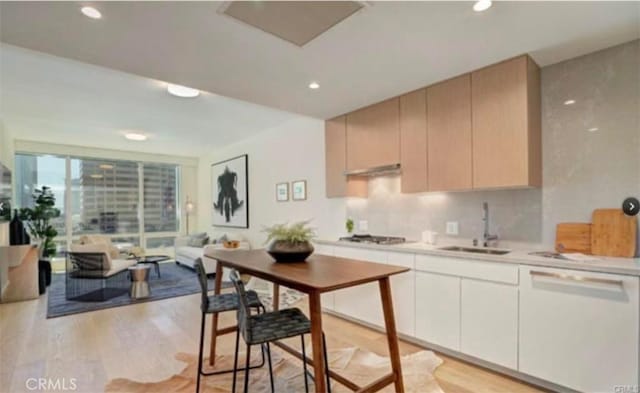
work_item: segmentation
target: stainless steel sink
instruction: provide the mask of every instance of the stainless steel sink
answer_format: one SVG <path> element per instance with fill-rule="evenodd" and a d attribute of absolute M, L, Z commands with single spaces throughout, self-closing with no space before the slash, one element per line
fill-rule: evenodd
<path fill-rule="evenodd" d="M 486 248 L 467 247 L 461 246 L 449 246 L 447 247 L 442 247 L 438 249 L 440 250 L 449 251 L 466 252 L 482 254 L 495 255 L 504 255 L 512 252 L 509 250 Z"/>

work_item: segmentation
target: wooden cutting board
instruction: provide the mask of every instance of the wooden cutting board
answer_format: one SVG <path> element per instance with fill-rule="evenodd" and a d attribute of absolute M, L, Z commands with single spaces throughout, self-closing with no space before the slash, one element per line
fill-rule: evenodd
<path fill-rule="evenodd" d="M 634 257 L 636 252 L 637 230 L 638 225 L 637 216 L 631 217 L 625 215 L 621 209 L 597 209 L 593 211 L 592 222 L 591 251 L 595 255 L 622 257 Z"/>
<path fill-rule="evenodd" d="M 576 253 L 591 254 L 591 224 L 587 223 L 558 223 L 556 229 L 556 235 L 555 248 L 557 252 L 564 253 Z"/>

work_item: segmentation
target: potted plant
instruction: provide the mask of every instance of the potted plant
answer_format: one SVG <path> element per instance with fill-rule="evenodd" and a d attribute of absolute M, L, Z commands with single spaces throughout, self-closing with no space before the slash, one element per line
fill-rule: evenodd
<path fill-rule="evenodd" d="M 60 210 L 55 207 L 55 196 L 49 187 L 43 186 L 42 189 L 36 189 L 32 197 L 34 201 L 34 208 L 20 208 L 20 218 L 26 222 L 28 230 L 32 238 L 38 242 L 40 247 L 40 261 L 39 266 L 42 274 L 44 274 L 46 285 L 49 285 L 51 281 L 51 265 L 49 260 L 56 252 L 56 247 L 54 240 L 58 233 L 51 224 L 51 220 L 60 216 Z"/>
<path fill-rule="evenodd" d="M 346 221 L 345 226 L 348 233 L 351 234 L 353 231 L 354 227 L 354 223 L 353 219 L 349 218 Z"/>
<path fill-rule="evenodd" d="M 313 253 L 314 248 L 310 241 L 315 237 L 315 233 L 314 229 L 308 226 L 309 221 L 301 221 L 290 225 L 286 224 L 276 224 L 270 227 L 264 228 L 263 232 L 267 232 L 267 238 L 265 242 L 268 244 L 267 251 L 278 262 L 301 262 L 305 261 L 307 257 Z"/>

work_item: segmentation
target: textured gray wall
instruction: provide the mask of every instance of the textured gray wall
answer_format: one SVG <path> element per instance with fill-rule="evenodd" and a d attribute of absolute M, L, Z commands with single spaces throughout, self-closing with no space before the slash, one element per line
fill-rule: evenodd
<path fill-rule="evenodd" d="M 618 207 L 627 195 L 640 196 L 640 39 L 632 42 L 542 68 L 543 184 L 542 189 L 461 192 L 430 194 L 400 194 L 399 177 L 374 178 L 369 185 L 370 197 L 366 200 L 351 199 L 347 201 L 347 215 L 357 220 L 368 220 L 369 233 L 404 236 L 411 239 L 420 239 L 420 231 L 428 229 L 444 234 L 446 221 L 459 221 L 460 238 L 480 237 L 482 233 L 482 201 L 490 202 L 492 232 L 497 232 L 503 240 L 553 244 L 556 223 L 570 221 L 589 222 L 593 208 Z M 577 102 L 569 107 L 562 104 L 569 98 Z M 599 130 L 592 132 L 587 130 L 595 127 Z"/>
<path fill-rule="evenodd" d="M 552 243 L 555 236 L 555 225 L 559 222 L 573 221 L 590 222 L 592 210 L 597 208 L 620 207 L 624 198 L 632 195 L 640 198 L 640 40 L 628 43 L 550 66 L 544 68 L 542 73 L 543 151 L 543 243 Z M 576 103 L 570 106 L 562 105 L 566 99 L 574 99 Z"/>

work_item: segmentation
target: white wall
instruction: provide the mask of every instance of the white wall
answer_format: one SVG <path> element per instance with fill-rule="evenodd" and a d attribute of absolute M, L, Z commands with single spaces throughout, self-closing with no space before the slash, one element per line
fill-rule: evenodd
<path fill-rule="evenodd" d="M 5 126 L 4 121 L 0 118 L 0 162 L 2 163 L 10 169 L 13 170 L 14 165 L 13 161 L 14 151 L 14 143 L 13 136 Z"/>
<path fill-rule="evenodd" d="M 198 199 L 200 203 L 196 208 L 200 230 L 213 234 L 239 232 L 249 239 L 253 247 L 262 247 L 265 237 L 261 231 L 264 226 L 282 222 L 291 222 L 313 218 L 312 226 L 316 227 L 319 236 L 323 238 L 334 238 L 341 234 L 345 216 L 345 199 L 329 199 L 325 197 L 324 130 L 324 121 L 301 116 L 292 116 L 292 119 L 279 126 L 267 130 L 251 138 L 220 149 L 200 158 L 198 182 L 199 187 Z M 212 195 L 211 164 L 238 156 L 243 154 L 248 154 L 249 168 L 249 207 L 250 229 L 243 229 L 212 227 Z M 282 182 L 290 182 L 296 180 L 307 180 L 307 201 L 275 202 L 275 184 Z"/>
<path fill-rule="evenodd" d="M 0 162 L 13 171 L 13 156 L 14 142 L 12 136 L 6 128 L 3 120 L 0 118 Z M 0 246 L 9 245 L 9 233 L 8 228 L 9 224 L 5 222 L 0 222 Z"/>

